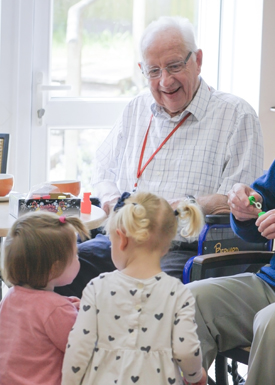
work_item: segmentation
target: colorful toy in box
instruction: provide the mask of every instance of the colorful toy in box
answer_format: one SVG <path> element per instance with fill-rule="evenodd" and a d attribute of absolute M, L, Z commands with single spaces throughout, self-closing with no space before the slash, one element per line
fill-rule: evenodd
<path fill-rule="evenodd" d="M 19 193 L 11 193 L 9 201 L 10 214 L 16 218 L 26 213 L 35 211 L 44 210 L 55 213 L 60 216 L 80 216 L 80 209 L 81 199 L 73 197 L 69 194 L 62 195 L 60 194 L 51 194 L 39 196 L 40 195 L 34 195 L 31 197 L 27 197 Z"/>

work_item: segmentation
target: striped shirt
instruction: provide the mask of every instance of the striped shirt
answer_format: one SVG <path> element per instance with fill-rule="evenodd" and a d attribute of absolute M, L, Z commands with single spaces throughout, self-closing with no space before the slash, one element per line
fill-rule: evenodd
<path fill-rule="evenodd" d="M 152 113 L 153 117 L 143 158 L 144 164 L 181 119 L 189 112 L 192 113 L 155 156 L 144 171 L 138 183 L 138 190 L 147 191 L 160 195 L 169 201 L 182 198 L 187 194 L 198 196 L 210 194 L 226 194 L 236 182 L 251 184 L 263 171 L 263 139 L 258 117 L 250 105 L 242 99 L 233 95 L 221 92 L 211 88 L 201 78 L 201 84 L 194 98 L 185 110 L 179 116 L 171 117 L 159 106 L 155 102 L 150 92 L 146 91 L 140 94 L 130 102 L 104 142 L 97 151 L 96 158 L 96 171 L 93 183 L 99 197 L 103 202 L 110 201 L 125 191 L 132 191 L 134 187 L 141 150 Z"/>

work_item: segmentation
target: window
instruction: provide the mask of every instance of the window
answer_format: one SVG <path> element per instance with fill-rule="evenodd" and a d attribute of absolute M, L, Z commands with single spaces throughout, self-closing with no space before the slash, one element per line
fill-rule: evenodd
<path fill-rule="evenodd" d="M 148 2 L 141 0 L 92 0 L 88 1 L 66 0 L 54 0 L 53 5 L 51 72 L 51 82 L 67 83 L 72 85 L 72 90 L 68 92 L 66 96 L 95 97 L 131 97 L 137 94 L 146 84 L 137 64 L 139 60 L 139 41 L 144 28 L 153 20 L 163 15 L 179 15 L 187 17 L 197 28 L 198 22 L 198 0 L 152 0 Z"/>
<path fill-rule="evenodd" d="M 8 172 L 13 173 L 15 177 L 15 190 L 25 192 L 32 186 L 50 179 L 75 178 L 83 179 L 83 189 L 88 188 L 93 164 L 93 152 L 110 129 L 127 102 L 144 84 L 144 79 L 137 80 L 135 73 L 137 67 L 133 61 L 126 71 L 121 84 L 118 72 L 119 67 L 106 58 L 115 44 L 117 56 L 117 44 L 122 41 L 128 56 L 135 57 L 136 51 L 128 52 L 129 45 L 136 49 L 138 40 L 133 36 L 140 36 L 145 25 L 159 16 L 165 14 L 180 14 L 188 17 L 196 26 L 198 45 L 204 50 L 202 75 L 208 84 L 225 91 L 232 92 L 247 99 L 257 111 L 258 106 L 261 51 L 262 0 L 244 0 L 240 2 L 236 0 L 149 0 L 119 0 L 115 1 L 95 0 L 83 11 L 80 90 L 76 95 L 65 90 L 41 91 L 40 85 L 63 86 L 74 84 L 67 78 L 67 48 L 66 44 L 67 28 L 67 11 L 79 2 L 75 0 L 1 0 L 1 63 L 0 72 L 1 82 L 0 99 L 2 132 L 9 132 L 11 136 Z M 105 85 L 93 72 L 99 50 L 103 54 L 101 61 L 113 71 L 112 80 L 105 78 Z M 265 20 L 269 21 L 265 31 L 271 31 L 274 24 L 268 16 L 272 14 L 273 0 L 267 0 L 264 4 L 267 9 Z M 268 111 L 272 104 L 271 91 L 267 106 L 263 92 L 261 98 L 262 111 Z M 265 75 L 271 83 L 273 66 L 270 60 L 271 49 L 267 49 L 271 72 L 265 71 Z M 95 46 L 98 50 L 96 55 L 90 55 Z M 79 155 L 82 142 L 84 146 L 83 155 Z M 119 8 L 119 4 L 124 4 L 125 9 Z M 121 53 L 122 61 L 126 55 Z M 272 9 L 268 13 L 268 5 Z M 249 21 L 246 17 L 249 11 Z M 107 72 L 104 67 L 104 77 Z"/>

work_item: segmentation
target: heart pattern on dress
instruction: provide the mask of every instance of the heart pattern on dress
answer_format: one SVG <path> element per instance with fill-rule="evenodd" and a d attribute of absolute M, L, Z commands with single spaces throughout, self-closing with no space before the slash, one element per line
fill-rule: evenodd
<path fill-rule="evenodd" d="M 171 385 L 175 383 L 176 379 L 174 377 L 173 379 L 169 377 L 168 380 L 169 384 L 171 384 Z"/>
<path fill-rule="evenodd" d="M 141 347 L 142 352 L 143 351 L 146 351 L 148 354 L 149 350 L 150 352 L 151 346 L 146 346 L 148 347 Z"/>
<path fill-rule="evenodd" d="M 80 367 L 76 367 L 72 366 L 72 370 L 75 374 L 76 373 L 80 370 Z"/>
<path fill-rule="evenodd" d="M 132 286 L 132 289 L 128 288 L 129 292 L 132 297 L 137 296 L 130 300 L 134 305 L 133 310 L 133 317 L 140 317 L 134 314 L 134 310 L 140 312 L 144 309 L 146 311 L 148 305 L 146 303 L 147 299 L 153 294 L 154 296 L 154 292 L 147 293 L 145 292 L 149 290 L 141 291 L 139 290 L 147 287 L 145 286 L 142 287 L 138 285 L 138 289 L 135 289 L 135 286 Z M 139 329 L 141 331 L 144 333 L 148 331 L 149 335 L 147 336 L 150 337 L 150 323 L 148 327 L 141 327 L 138 320 L 137 326 L 131 322 L 128 327 L 128 328 L 124 326 L 124 330 L 131 334 L 136 330 L 137 334 Z M 179 313 L 180 317 L 183 312 L 178 309 L 183 309 L 189 305 L 188 300 L 182 305 L 178 305 L 174 309 L 179 311 L 174 314 L 174 325 L 178 325 L 181 319 L 177 317 Z M 169 314 L 168 318 L 166 313 L 164 318 L 164 312 L 154 313 L 154 318 L 159 321 L 164 319 L 162 322 L 169 320 L 173 313 Z M 142 357 L 147 357 L 149 360 L 152 353 L 147 355 L 150 351 L 154 352 L 154 346 L 140 346 L 140 350 L 146 354 Z M 170 295 L 171 297 L 175 296 L 175 299 L 170 298 L 170 303 L 178 300 L 176 294 L 177 290 L 171 290 L 171 286 L 168 288 L 166 297 Z M 140 381 L 141 385 L 144 380 L 142 373 L 141 376 L 137 375 L 131 375 L 130 373 L 132 383 L 136 383 Z M 109 296 L 111 302 L 110 296 L 115 296 L 116 294 L 120 295 L 120 292 L 116 290 L 116 285 L 114 288 L 108 287 L 107 295 Z M 124 361 L 124 355 L 115 355 L 115 361 L 122 360 L 115 365 L 122 365 Z M 110 330 L 113 334 L 109 336 L 107 332 L 107 337 L 110 342 L 114 341 L 117 337 L 115 333 L 111 327 Z M 176 383 L 176 378 L 172 377 L 166 377 L 167 385 L 169 384 L 172 385 Z M 89 312 L 87 311 L 95 307 L 93 305 L 84 304 L 82 308 L 84 312 Z M 113 313 L 114 320 L 119 320 L 123 314 L 122 320 L 124 321 L 124 313 L 120 315 L 117 313 Z M 71 367 L 73 372 L 76 373 L 81 370 L 81 366 L 75 366 L 77 365 Z M 174 363 L 180 363 L 181 359 L 171 357 L 171 362 Z M 163 276 L 154 276 L 155 279 L 158 283 L 162 278 Z M 90 330 L 83 328 L 83 332 L 85 335 L 90 333 Z M 120 321 L 119 323 L 112 323 L 115 325 L 119 325 L 119 327 L 123 326 L 123 322 Z M 200 353 L 200 349 L 198 348 L 194 354 L 197 357 Z M 154 369 L 157 373 L 161 373 L 161 368 L 159 367 Z M 181 343 L 185 341 L 185 338 L 181 336 L 182 337 L 178 337 Z M 112 380 L 115 385 L 119 381 L 114 377 Z M 95 353 L 99 351 L 99 348 L 96 346 L 94 349 Z M 91 366 L 94 368 L 94 372 L 98 370 L 98 366 Z M 105 274 L 98 277 L 101 279 L 105 278 Z M 95 310 L 97 314 L 101 311 L 98 309 Z M 107 280 L 108 283 L 108 279 L 106 278 L 105 282 L 101 284 L 104 285 Z M 93 281 L 95 283 L 90 283 L 96 285 L 96 280 Z M 189 376 L 193 376 L 197 373 L 194 373 Z M 154 285 L 159 285 L 155 281 Z M 155 308 L 159 310 L 162 310 L 162 308 Z M 115 349 L 116 347 L 116 343 L 114 343 Z M 171 363 L 167 363 L 168 367 Z M 144 300 L 145 305 L 142 304 Z M 142 318 L 136 318 L 142 320 Z M 184 350 L 184 343 L 183 345 L 182 345 Z M 129 341 L 131 341 L 130 338 L 129 336 Z M 129 296 L 127 300 L 129 301 Z M 82 312 L 83 316 L 84 318 L 84 314 Z M 115 310 L 118 312 L 119 310 Z M 99 320 L 100 323 L 100 317 Z M 88 313 L 87 316 L 88 318 Z M 94 362 L 97 363 L 99 362 Z"/>
<path fill-rule="evenodd" d="M 155 314 L 155 318 L 158 320 L 159 320 L 163 317 L 163 313 L 159 313 L 161 314 Z"/>

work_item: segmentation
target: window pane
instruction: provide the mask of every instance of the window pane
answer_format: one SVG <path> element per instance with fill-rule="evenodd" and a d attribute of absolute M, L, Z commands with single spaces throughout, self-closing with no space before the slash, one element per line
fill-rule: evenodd
<path fill-rule="evenodd" d="M 137 64 L 139 60 L 138 47 L 139 40 L 145 26 L 162 15 L 180 15 L 186 17 L 197 27 L 198 11 L 198 0 L 153 0 L 149 1 L 141 0 L 86 0 L 83 7 L 83 1 L 69 0 L 54 0 L 52 44 L 51 82 L 66 83 L 72 85 L 72 91 L 67 92 L 67 96 L 96 97 L 119 97 L 136 95 L 146 84 Z M 60 92 L 57 96 L 61 96 Z"/>
<path fill-rule="evenodd" d="M 50 129 L 49 147 L 50 149 L 50 170 L 48 180 L 65 180 L 76 179 L 81 180 L 81 192 L 91 191 L 91 179 L 94 169 L 94 157 L 96 149 L 109 133 L 109 129 L 104 129 Z"/>

